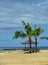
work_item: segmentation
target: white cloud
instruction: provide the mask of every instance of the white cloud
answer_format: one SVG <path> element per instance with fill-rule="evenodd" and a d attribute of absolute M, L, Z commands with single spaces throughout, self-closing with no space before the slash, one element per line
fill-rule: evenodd
<path fill-rule="evenodd" d="M 7 2 L 1 2 L 0 7 L 0 27 L 12 27 L 21 26 L 21 22 L 23 19 L 26 23 L 27 22 L 31 23 L 36 24 L 34 23 L 39 24 L 48 24 L 48 0 L 46 0 L 41 2 L 35 3 L 33 3 L 29 2 L 25 4 L 24 2 L 10 2 L 10 3 L 6 1 Z M 35 1 L 34 0 L 34 2 L 35 2 Z"/>
<path fill-rule="evenodd" d="M 39 3 L 36 5 L 39 7 L 42 5 Z"/>
<path fill-rule="evenodd" d="M 35 6 L 40 7 L 42 5 L 39 3 L 35 4 L 32 4 L 32 6 Z"/>

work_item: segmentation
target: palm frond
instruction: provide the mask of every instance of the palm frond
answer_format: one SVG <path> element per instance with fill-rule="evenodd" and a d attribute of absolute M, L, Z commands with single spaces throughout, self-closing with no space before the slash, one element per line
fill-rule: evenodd
<path fill-rule="evenodd" d="M 13 39 L 15 39 L 19 37 L 24 37 L 22 38 L 26 37 L 26 33 L 25 33 L 21 31 L 16 31 L 14 36 Z"/>
<path fill-rule="evenodd" d="M 20 32 L 20 37 L 24 37 L 23 38 L 27 36 L 27 34 L 21 31 Z"/>
<path fill-rule="evenodd" d="M 19 37 L 20 35 L 20 31 L 16 31 L 14 36 L 13 39 L 15 39 Z"/>
<path fill-rule="evenodd" d="M 29 23 L 25 23 L 23 20 L 22 22 L 25 27 L 25 28 L 27 35 L 28 35 L 32 36 L 31 35 L 32 30 L 30 24 Z"/>
<path fill-rule="evenodd" d="M 27 24 L 23 21 L 22 20 L 23 25 L 25 25 Z"/>
<path fill-rule="evenodd" d="M 36 28 L 36 24 L 35 23 L 34 30 L 32 31 L 32 35 L 36 38 L 42 33 L 44 32 L 43 28 L 42 30 L 41 27 Z"/>
<path fill-rule="evenodd" d="M 45 39 L 48 40 L 48 37 L 41 37 L 41 39 Z"/>
<path fill-rule="evenodd" d="M 36 29 L 36 32 L 37 36 L 38 36 L 45 31 L 39 27 Z"/>

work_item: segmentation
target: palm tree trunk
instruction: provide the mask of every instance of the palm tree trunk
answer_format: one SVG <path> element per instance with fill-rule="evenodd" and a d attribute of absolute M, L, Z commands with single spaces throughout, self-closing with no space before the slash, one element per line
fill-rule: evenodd
<path fill-rule="evenodd" d="M 31 37 L 29 37 L 30 45 L 30 54 L 32 52 L 31 41 Z"/>
<path fill-rule="evenodd" d="M 25 45 L 25 51 L 26 49 L 26 43 Z"/>
<path fill-rule="evenodd" d="M 35 38 L 36 46 L 36 52 L 37 50 L 37 38 Z"/>

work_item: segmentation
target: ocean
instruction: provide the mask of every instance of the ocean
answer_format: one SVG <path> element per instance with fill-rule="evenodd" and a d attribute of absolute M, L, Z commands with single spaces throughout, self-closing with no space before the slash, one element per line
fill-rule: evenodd
<path fill-rule="evenodd" d="M 7 51 L 12 50 L 22 50 L 26 48 L 24 47 L 0 47 L 0 51 L 4 51 L 5 50 Z M 48 50 L 48 47 L 38 47 L 38 49 L 43 50 Z M 29 47 L 26 47 L 27 50 Z"/>

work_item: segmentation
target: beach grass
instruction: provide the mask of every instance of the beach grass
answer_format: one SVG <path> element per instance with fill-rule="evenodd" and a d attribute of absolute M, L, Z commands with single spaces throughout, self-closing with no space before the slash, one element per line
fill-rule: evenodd
<path fill-rule="evenodd" d="M 19 50 L 15 50 L 17 51 L 4 51 L 0 52 L 0 65 L 48 65 L 48 50 L 40 50 L 39 52 L 35 53 L 30 53 L 32 54 L 28 53 L 23 52 L 25 51 Z"/>

